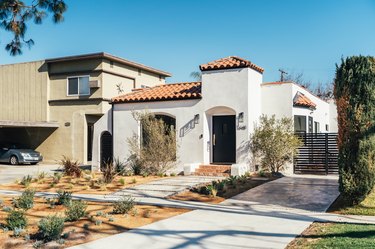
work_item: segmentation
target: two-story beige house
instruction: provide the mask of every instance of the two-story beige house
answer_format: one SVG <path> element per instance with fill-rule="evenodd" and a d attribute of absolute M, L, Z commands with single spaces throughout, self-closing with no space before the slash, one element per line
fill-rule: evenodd
<path fill-rule="evenodd" d="M 4 65 L 0 65 L 0 143 L 14 143 L 21 144 L 39 151 L 43 154 L 45 162 L 54 162 L 61 159 L 63 155 L 79 161 L 85 164 L 90 162 L 92 158 L 93 124 L 111 108 L 110 99 L 114 96 L 131 91 L 136 88 L 145 88 L 165 84 L 165 78 L 171 76 L 169 73 L 104 53 L 89 54 L 49 59 L 38 61 Z"/>

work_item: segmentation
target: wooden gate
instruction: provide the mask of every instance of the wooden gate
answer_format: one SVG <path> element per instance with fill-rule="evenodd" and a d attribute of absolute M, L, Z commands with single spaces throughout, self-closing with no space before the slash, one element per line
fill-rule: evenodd
<path fill-rule="evenodd" d="M 337 133 L 304 133 L 302 134 L 297 134 L 301 138 L 303 142 L 303 146 L 299 148 L 299 154 L 294 159 L 294 174 L 338 174 L 338 162 Z"/>

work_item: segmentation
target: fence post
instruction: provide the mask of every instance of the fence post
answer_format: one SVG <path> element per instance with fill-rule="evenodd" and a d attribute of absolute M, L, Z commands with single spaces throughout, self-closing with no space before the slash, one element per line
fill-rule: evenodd
<path fill-rule="evenodd" d="M 329 153 L 328 148 L 328 133 L 325 133 L 325 163 L 326 175 L 328 175 L 328 151 Z"/>

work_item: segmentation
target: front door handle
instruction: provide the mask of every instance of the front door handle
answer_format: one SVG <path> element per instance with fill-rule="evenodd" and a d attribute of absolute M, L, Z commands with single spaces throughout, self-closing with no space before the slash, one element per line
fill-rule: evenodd
<path fill-rule="evenodd" d="M 217 145 L 216 144 L 216 137 L 214 133 L 213 135 L 213 146 Z"/>

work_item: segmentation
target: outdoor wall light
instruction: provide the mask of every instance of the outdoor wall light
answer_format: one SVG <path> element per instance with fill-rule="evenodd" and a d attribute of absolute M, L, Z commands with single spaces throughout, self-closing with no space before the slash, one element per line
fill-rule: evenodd
<path fill-rule="evenodd" d="M 200 118 L 199 114 L 196 114 L 194 117 L 194 124 L 199 124 L 199 118 Z"/>
<path fill-rule="evenodd" d="M 239 123 L 245 122 L 244 121 L 244 112 L 240 112 L 238 116 L 238 119 Z"/>

